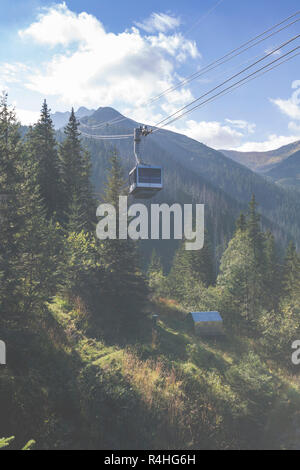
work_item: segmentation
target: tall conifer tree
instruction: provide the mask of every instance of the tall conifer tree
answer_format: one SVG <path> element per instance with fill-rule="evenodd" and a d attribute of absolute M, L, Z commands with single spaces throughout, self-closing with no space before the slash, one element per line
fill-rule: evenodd
<path fill-rule="evenodd" d="M 70 118 L 68 123 L 64 130 L 65 138 L 59 149 L 59 154 L 62 178 L 63 186 L 64 216 L 64 221 L 67 226 L 70 221 L 72 227 L 67 228 L 72 231 L 75 218 L 78 219 L 79 226 L 76 231 L 79 232 L 83 229 L 92 231 L 95 218 L 96 205 L 92 195 L 92 188 L 90 180 L 90 174 L 91 166 L 89 154 L 83 149 L 80 138 L 79 125 L 72 107 Z"/>
<path fill-rule="evenodd" d="M 283 283 L 284 293 L 287 299 L 290 299 L 297 304 L 300 309 L 300 256 L 297 252 L 295 244 L 291 242 L 288 247 L 286 253 L 284 264 L 283 277 Z"/>
<path fill-rule="evenodd" d="M 15 309 L 16 295 L 17 290 L 20 280 L 20 274 L 17 263 L 20 252 L 20 239 L 18 235 L 22 225 L 23 218 L 20 214 L 18 204 L 18 190 L 21 179 L 21 173 L 19 165 L 22 160 L 23 150 L 19 130 L 14 111 L 9 108 L 7 100 L 7 95 L 3 94 L 0 101 L 0 309 L 1 315 L 6 316 L 13 314 Z"/>
<path fill-rule="evenodd" d="M 126 329 L 130 329 L 134 327 L 142 317 L 144 304 L 147 299 L 148 292 L 145 279 L 140 269 L 139 262 L 139 256 L 136 243 L 131 240 L 113 240 L 107 239 L 103 243 L 102 257 L 107 274 L 107 296 L 110 314 L 115 316 L 116 320 L 119 320 L 119 325 Z M 118 208 L 119 200 L 119 196 L 126 195 L 126 183 L 123 177 L 123 172 L 119 158 L 115 151 L 111 158 L 111 168 L 103 197 L 104 202 L 112 204 L 115 207 L 117 215 L 117 222 L 119 213 Z"/>
<path fill-rule="evenodd" d="M 40 119 L 34 127 L 30 129 L 27 139 L 28 141 L 28 147 L 33 159 L 38 163 L 38 183 L 42 199 L 44 203 L 46 211 L 46 216 L 49 220 L 55 213 L 59 217 L 61 210 L 61 190 L 59 164 L 54 126 L 50 114 L 50 110 L 45 99 L 42 107 Z"/>

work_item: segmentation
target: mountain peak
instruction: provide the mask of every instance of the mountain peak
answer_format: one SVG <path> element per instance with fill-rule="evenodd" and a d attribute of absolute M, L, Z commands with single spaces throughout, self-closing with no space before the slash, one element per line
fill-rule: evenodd
<path fill-rule="evenodd" d="M 113 108 L 111 107 L 99 107 L 93 114 L 91 117 L 96 120 L 100 120 L 102 121 L 107 120 L 111 120 L 119 117 L 121 118 L 125 117 L 124 116 Z"/>
<path fill-rule="evenodd" d="M 62 112 L 58 111 L 51 115 L 51 116 L 55 129 L 59 129 L 63 127 L 67 124 L 71 114 L 70 111 Z M 95 111 L 96 110 L 92 109 L 91 110 L 87 108 L 82 106 L 75 113 L 75 114 L 78 120 L 86 116 L 88 117 L 88 116 L 92 115 Z"/>
<path fill-rule="evenodd" d="M 87 116 L 89 116 L 95 112 L 95 110 L 93 109 L 89 109 L 83 106 L 81 106 L 77 111 L 75 114 L 76 114 L 77 118 L 81 118 Z"/>

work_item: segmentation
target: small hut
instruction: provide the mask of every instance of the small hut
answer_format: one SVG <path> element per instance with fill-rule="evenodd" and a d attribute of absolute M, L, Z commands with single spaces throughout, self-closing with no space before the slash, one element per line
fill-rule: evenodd
<path fill-rule="evenodd" d="M 220 314 L 216 310 L 211 312 L 190 312 L 189 316 L 193 324 L 193 327 L 196 334 L 202 336 L 219 336 L 224 335 L 223 320 Z"/>

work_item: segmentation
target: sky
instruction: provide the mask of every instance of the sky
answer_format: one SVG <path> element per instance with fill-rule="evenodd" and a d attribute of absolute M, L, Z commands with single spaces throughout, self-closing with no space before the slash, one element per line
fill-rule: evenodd
<path fill-rule="evenodd" d="M 179 0 L 153 0 L 149 2 L 114 0 L 72 0 L 51 2 L 39 0 L 1 0 L 0 35 L 0 89 L 8 92 L 10 102 L 16 109 L 17 115 L 23 124 L 33 123 L 38 119 L 42 101 L 46 98 L 53 113 L 83 106 L 94 109 L 104 106 L 111 106 L 126 116 L 152 126 L 191 102 L 274 49 L 278 50 L 256 68 L 283 56 L 286 52 L 300 45 L 300 38 L 281 48 L 282 44 L 300 33 L 300 21 L 224 64 L 151 103 L 151 99 L 294 13 L 299 9 L 299 0 L 190 0 L 186 2 Z M 265 151 L 274 149 L 300 139 L 300 55 L 270 72 L 188 114 L 166 127 L 186 135 L 217 149 L 232 149 L 244 151 Z"/>

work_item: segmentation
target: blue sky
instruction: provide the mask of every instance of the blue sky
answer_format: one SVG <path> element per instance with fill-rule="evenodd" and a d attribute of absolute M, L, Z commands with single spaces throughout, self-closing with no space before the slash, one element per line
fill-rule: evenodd
<path fill-rule="evenodd" d="M 300 22 L 224 65 L 148 106 L 144 105 L 149 99 L 280 21 L 297 11 L 299 0 L 255 0 L 251 1 L 227 0 L 152 1 L 148 2 L 128 1 L 74 0 L 53 2 L 34 0 L 2 0 L 0 24 L 0 88 L 8 90 L 10 102 L 15 105 L 19 118 L 25 123 L 33 122 L 37 117 L 43 99 L 47 98 L 52 111 L 65 111 L 73 105 L 91 107 L 112 106 L 128 116 L 153 125 L 207 91 L 231 75 L 300 32 Z M 243 150 L 270 150 L 300 138 L 300 55 L 275 70 L 177 121 L 171 127 L 215 148 L 233 148 Z M 280 55 L 299 45 L 300 39 L 281 50 Z M 278 56 L 272 55 L 269 62 Z"/>

